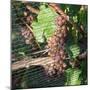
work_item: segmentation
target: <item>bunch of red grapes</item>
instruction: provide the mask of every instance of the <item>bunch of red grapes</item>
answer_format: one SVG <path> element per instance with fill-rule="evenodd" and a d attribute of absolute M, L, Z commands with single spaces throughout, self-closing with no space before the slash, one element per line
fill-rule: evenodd
<path fill-rule="evenodd" d="M 32 50 L 35 50 L 38 49 L 38 46 L 37 47 L 36 41 L 32 31 L 32 27 L 31 27 L 32 21 L 33 21 L 33 16 L 32 15 L 30 15 L 29 11 L 25 11 L 23 17 L 24 24 L 22 25 L 22 28 L 21 28 L 21 34 L 24 38 L 26 44 L 31 45 L 32 46 Z M 27 26 L 27 25 L 29 25 Z M 28 26 L 30 26 L 28 27 Z M 30 27 L 30 28 L 29 28 Z"/>
<path fill-rule="evenodd" d="M 23 26 L 21 32 L 22 36 L 24 37 L 26 45 L 27 44 L 32 44 L 34 38 L 31 31 L 25 26 Z"/>
<path fill-rule="evenodd" d="M 57 17 L 55 21 L 56 26 L 56 30 L 52 36 L 52 37 L 49 38 L 47 48 L 49 49 L 48 54 L 51 58 L 53 61 L 54 62 L 46 66 L 47 67 L 46 71 L 48 75 L 52 76 L 55 75 L 59 75 L 63 73 L 64 73 L 66 66 L 67 66 L 65 62 L 66 58 L 65 60 L 66 57 L 65 44 L 66 37 L 67 35 L 66 20 L 62 15 L 61 15 Z"/>

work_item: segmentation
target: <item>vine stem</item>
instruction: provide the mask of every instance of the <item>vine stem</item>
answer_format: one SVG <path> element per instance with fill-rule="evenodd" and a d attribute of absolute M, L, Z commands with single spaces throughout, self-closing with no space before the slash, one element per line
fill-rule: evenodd
<path fill-rule="evenodd" d="M 84 59 L 87 57 L 87 51 L 85 51 L 77 57 L 79 60 Z"/>
<path fill-rule="evenodd" d="M 26 8 L 30 11 L 36 14 L 40 13 L 38 12 L 40 11 L 36 9 L 29 5 L 26 5 Z"/>
<path fill-rule="evenodd" d="M 55 11 L 59 14 L 62 15 L 68 22 L 69 18 L 68 17 L 58 5 L 54 3 L 49 3 L 48 5 Z"/>

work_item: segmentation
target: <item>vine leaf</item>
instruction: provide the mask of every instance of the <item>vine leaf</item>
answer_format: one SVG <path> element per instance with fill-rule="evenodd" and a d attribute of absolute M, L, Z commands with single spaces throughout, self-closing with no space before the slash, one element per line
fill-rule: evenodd
<path fill-rule="evenodd" d="M 80 49 L 78 45 L 76 44 L 74 45 L 72 45 L 69 47 L 73 55 L 72 57 L 74 58 L 78 56 L 80 52 Z"/>
<path fill-rule="evenodd" d="M 70 46 L 66 46 L 66 50 L 70 58 L 73 59 L 77 57 L 79 55 L 80 51 L 80 47 L 76 44 L 71 44 Z"/>
<path fill-rule="evenodd" d="M 80 85 L 81 84 L 81 80 L 80 76 L 81 74 L 81 70 L 73 68 L 70 68 L 66 70 L 66 72 L 67 76 L 66 74 L 67 78 L 66 85 Z"/>
<path fill-rule="evenodd" d="M 40 11 L 37 17 L 37 21 L 33 21 L 32 25 L 34 34 L 38 42 L 44 42 L 43 34 L 46 38 L 47 39 L 52 35 L 55 30 L 56 27 L 54 22 L 56 17 L 58 14 L 55 12 L 49 7 L 45 7 L 45 5 L 41 5 L 40 7 Z"/>

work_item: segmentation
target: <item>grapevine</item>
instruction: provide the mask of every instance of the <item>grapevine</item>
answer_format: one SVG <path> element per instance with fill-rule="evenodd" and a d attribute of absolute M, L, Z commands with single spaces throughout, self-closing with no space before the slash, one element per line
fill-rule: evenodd
<path fill-rule="evenodd" d="M 12 34 L 13 32 L 12 39 L 12 43 L 13 41 L 12 48 L 12 74 L 13 72 L 12 79 L 12 87 L 16 89 L 16 88 L 20 88 L 43 87 L 51 86 L 72 85 L 79 85 L 83 84 L 83 85 L 87 84 L 87 10 L 87 5 L 75 5 L 63 4 L 36 2 L 22 2 L 12 1 Z M 44 82 L 42 84 L 42 81 L 46 81 Z M 25 71 L 25 75 L 24 76 L 24 71 Z"/>

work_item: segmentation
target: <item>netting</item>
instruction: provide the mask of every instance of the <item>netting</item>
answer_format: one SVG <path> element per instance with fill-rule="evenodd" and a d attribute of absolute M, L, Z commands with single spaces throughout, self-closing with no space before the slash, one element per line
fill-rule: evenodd
<path fill-rule="evenodd" d="M 11 67 L 12 73 L 12 89 L 31 88 L 51 87 L 55 87 L 69 85 L 75 85 L 86 84 L 87 80 L 87 70 L 86 72 L 87 66 L 87 61 L 83 62 L 84 61 L 77 61 L 78 57 L 79 59 L 81 58 L 82 60 L 82 57 L 79 57 L 78 55 L 87 50 L 87 44 L 86 38 L 87 40 L 87 35 L 85 31 L 84 33 L 82 27 L 79 29 L 82 29 L 82 34 L 83 35 L 79 34 L 81 31 L 79 32 L 77 30 L 79 28 L 74 28 L 76 25 L 77 17 L 75 16 L 74 18 L 71 13 L 75 13 L 80 10 L 80 8 L 83 6 L 79 5 L 80 6 L 72 5 L 66 5 L 62 4 L 63 10 L 66 13 L 72 16 L 69 18 L 73 18 L 75 21 L 74 25 L 70 25 L 74 22 L 68 20 L 68 18 L 62 11 L 62 10 L 59 12 L 57 7 L 54 7 L 54 4 L 47 5 L 49 4 L 47 3 L 43 3 L 43 6 L 41 2 L 26 2 L 16 1 L 12 0 L 11 5 L 11 19 L 12 23 L 11 24 L 12 28 L 11 37 L 11 42 L 12 46 L 11 55 L 12 59 L 11 60 L 12 65 L 11 63 L 12 69 Z M 53 23 L 54 22 L 45 23 L 44 27 L 42 23 L 43 21 L 47 22 L 47 21 L 49 18 L 43 20 L 44 16 L 45 17 L 43 13 L 46 13 L 46 15 L 48 11 L 50 11 L 49 15 L 53 14 L 50 19 L 50 20 L 54 21 L 55 17 L 59 15 L 55 13 L 60 13 L 61 16 L 67 18 L 65 23 L 68 27 L 67 26 L 67 31 L 69 31 L 67 34 L 68 37 L 66 39 L 68 44 L 68 42 L 69 42 L 68 46 L 64 46 L 64 42 L 65 43 L 64 41 L 61 48 L 60 46 L 60 50 L 61 50 L 63 46 L 64 49 L 63 50 L 67 51 L 67 54 L 65 58 L 66 61 L 65 62 L 67 65 L 67 71 L 62 74 L 62 73 L 59 75 L 56 74 L 51 76 L 47 75 L 47 71 L 49 67 L 51 67 L 52 63 L 54 63 L 54 60 L 50 60 L 53 59 L 49 57 L 48 54 L 49 49 L 46 47 L 48 43 L 47 44 L 47 39 L 51 34 L 53 35 L 54 30 L 52 29 L 55 29 L 55 22 Z M 37 35 L 38 31 L 34 33 L 33 33 L 32 29 L 38 29 L 39 27 L 41 31 Z M 80 42 L 82 46 L 80 46 L 80 49 L 76 44 L 77 41 L 78 43 L 81 39 L 85 42 Z M 82 23 L 78 22 L 79 24 L 77 25 L 83 25 L 83 22 L 84 21 L 85 24 L 84 25 L 88 23 L 84 20 L 82 20 Z M 45 25 L 48 25 L 46 32 L 45 31 L 45 30 L 42 32 L 42 28 L 46 29 L 45 28 Z M 87 60 L 86 53 L 87 55 L 86 51 L 83 55 L 84 59 Z M 77 7 L 77 10 L 74 10 L 74 9 L 70 11 L 69 8 L 74 8 Z M 54 9 L 52 7 L 52 11 L 51 12 L 49 8 L 52 6 Z M 56 48 L 55 46 L 54 49 L 52 47 L 53 53 Z M 35 22 L 39 21 L 40 20 L 41 20 L 40 24 Z M 75 42 L 75 45 L 73 45 L 72 41 L 76 41 Z M 40 16 L 37 18 L 39 12 L 40 12 Z M 61 38 L 61 36 L 58 41 L 56 42 L 59 42 Z M 79 79 L 78 80 L 79 76 L 81 81 L 78 81 Z M 66 47 L 70 47 L 69 46 L 71 45 L 70 49 Z M 59 46 L 61 43 L 61 42 L 57 45 Z M 81 76 L 85 78 L 81 79 Z M 42 12 L 41 13 L 40 10 L 41 8 Z M 79 11 L 78 13 L 78 18 L 79 16 Z M 49 32 L 48 30 L 50 29 L 51 31 Z M 58 71 L 54 68 L 56 72 Z M 82 73 L 83 69 L 85 71 Z M 69 76 L 66 76 L 66 72 L 67 74 Z M 57 35 L 56 36 L 60 35 L 60 33 Z M 66 23 L 68 21 L 68 23 L 67 25 Z M 49 27 L 51 24 L 51 28 Z M 61 22 L 56 21 L 59 23 Z M 58 6 L 60 6 L 59 3 Z M 41 37 L 40 35 L 42 33 Z M 46 34 L 44 35 L 43 33 L 44 33 Z M 68 34 L 69 34 L 71 35 L 69 36 Z M 40 38 L 38 38 L 39 36 L 40 36 Z M 43 38 L 41 38 L 42 35 Z M 84 37 L 84 39 L 81 38 Z M 54 54 L 50 55 L 53 56 L 53 55 Z M 60 53 L 59 57 L 61 55 Z M 57 60 L 60 61 L 60 60 L 61 59 Z M 64 59 L 61 60 L 64 61 Z M 79 64 L 82 63 L 82 65 Z M 82 68 L 83 66 L 84 68 L 84 69 Z M 59 28 L 60 29 L 61 25 Z M 76 29 L 76 31 L 74 30 L 75 29 Z M 51 42 L 53 41 L 52 39 Z M 84 56 L 85 53 L 85 58 Z M 79 68 L 80 70 L 77 69 Z M 40 26 L 41 24 L 41 28 Z M 68 68 L 69 66 L 69 70 Z M 81 20 L 82 18 L 81 19 L 79 18 Z"/>

